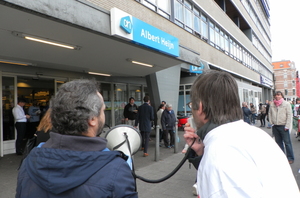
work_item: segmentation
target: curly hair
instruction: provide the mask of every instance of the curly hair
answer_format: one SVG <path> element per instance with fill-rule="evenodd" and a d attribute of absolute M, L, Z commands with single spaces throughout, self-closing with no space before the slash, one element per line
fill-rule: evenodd
<path fill-rule="evenodd" d="M 68 82 L 62 85 L 59 89 L 54 98 L 51 99 L 50 107 L 51 109 L 51 121 L 53 126 L 53 130 L 61 134 L 76 135 L 81 135 L 87 133 L 88 127 L 88 121 L 94 117 L 98 117 L 100 114 L 100 110 L 103 104 L 103 102 L 100 98 L 98 94 L 99 91 L 97 82 L 95 80 L 81 79 Z"/>

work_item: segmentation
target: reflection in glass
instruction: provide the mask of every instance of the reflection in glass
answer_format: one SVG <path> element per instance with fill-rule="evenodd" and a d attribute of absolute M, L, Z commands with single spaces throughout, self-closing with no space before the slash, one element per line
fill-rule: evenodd
<path fill-rule="evenodd" d="M 2 77 L 2 102 L 3 106 L 2 110 L 3 116 L 3 139 L 4 141 L 9 140 L 13 140 L 15 139 L 14 124 L 14 118 L 12 113 L 12 109 L 14 106 L 14 78 L 12 77 Z"/>

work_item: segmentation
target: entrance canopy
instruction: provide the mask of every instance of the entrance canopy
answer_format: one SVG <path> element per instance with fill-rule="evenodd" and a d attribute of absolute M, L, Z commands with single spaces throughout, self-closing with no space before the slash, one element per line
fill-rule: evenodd
<path fill-rule="evenodd" d="M 61 20 L 32 10 L 1 1 L 0 6 L 0 61 L 6 61 L 11 62 L 18 61 L 24 63 L 29 63 L 28 67 L 47 68 L 87 73 L 94 72 L 109 74 L 113 76 L 143 76 L 183 63 L 180 60 L 155 51 L 103 33 L 72 23 Z M 78 48 L 73 50 L 37 42 L 23 38 L 27 35 L 72 45 Z M 128 60 L 132 60 L 154 65 L 152 68 L 134 64 Z M 109 13 L 105 13 L 107 16 L 107 24 L 103 24 L 109 29 Z M 78 16 L 73 17 L 80 17 L 81 13 L 78 10 Z M 19 3 L 23 1 L 15 1 Z"/>

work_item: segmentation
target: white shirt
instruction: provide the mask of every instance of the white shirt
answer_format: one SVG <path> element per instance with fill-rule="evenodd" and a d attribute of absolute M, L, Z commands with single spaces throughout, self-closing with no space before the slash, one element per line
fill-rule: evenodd
<path fill-rule="evenodd" d="M 163 109 L 159 109 L 157 112 L 157 125 L 159 125 L 160 129 L 162 129 L 161 122 L 161 117 L 164 110 Z"/>
<path fill-rule="evenodd" d="M 12 112 L 16 122 L 27 122 L 26 116 L 24 111 L 22 107 L 20 105 L 16 105 L 13 109 Z"/>
<path fill-rule="evenodd" d="M 214 129 L 207 134 L 203 142 L 205 146 L 203 157 L 199 166 L 197 180 L 200 198 L 202 198 L 281 198 L 285 197 L 292 198 L 300 197 L 299 190 L 287 158 L 279 147 L 271 137 L 267 133 L 260 129 L 250 125 L 241 120 L 222 125 Z"/>

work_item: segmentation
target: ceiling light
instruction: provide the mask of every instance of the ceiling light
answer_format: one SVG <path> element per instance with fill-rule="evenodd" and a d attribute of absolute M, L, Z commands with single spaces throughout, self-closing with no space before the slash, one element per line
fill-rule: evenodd
<path fill-rule="evenodd" d="M 131 63 L 140 65 L 148 67 L 153 67 L 154 65 L 149 64 L 141 62 L 130 60 L 132 59 L 127 59 L 127 61 L 131 62 Z"/>
<path fill-rule="evenodd" d="M 30 63 L 29 63 L 17 61 L 6 60 L 0 59 L 0 63 L 11 64 L 25 66 L 33 65 Z"/>
<path fill-rule="evenodd" d="M 88 72 L 88 74 L 96 75 L 105 76 L 112 76 L 109 74 L 100 73 L 92 72 Z"/>
<path fill-rule="evenodd" d="M 81 47 L 77 46 L 61 42 L 52 40 L 51 39 L 43 38 L 35 36 L 29 35 L 19 32 L 12 32 L 12 34 L 19 37 L 24 38 L 28 40 L 34 41 L 42 43 L 56 46 L 69 49 L 79 50 L 80 48 Z"/>

